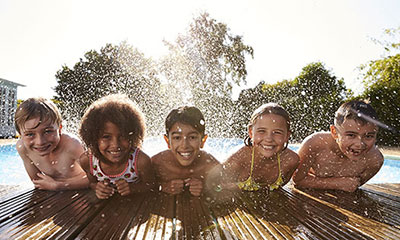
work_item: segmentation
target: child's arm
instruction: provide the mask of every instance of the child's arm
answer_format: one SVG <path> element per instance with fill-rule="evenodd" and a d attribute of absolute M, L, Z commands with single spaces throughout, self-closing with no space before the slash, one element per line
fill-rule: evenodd
<path fill-rule="evenodd" d="M 102 182 L 98 182 L 96 178 L 91 174 L 90 165 L 90 160 L 88 154 L 89 153 L 83 153 L 80 158 L 79 162 L 82 168 L 85 172 L 89 183 L 89 187 L 93 189 L 95 191 L 96 195 L 99 199 L 106 199 L 113 195 L 114 191 L 113 187 L 108 186 L 108 183 Z"/>
<path fill-rule="evenodd" d="M 151 162 L 150 157 L 144 153 L 145 152 L 140 151 L 136 160 L 137 171 L 139 175 L 140 182 L 136 183 L 128 183 L 124 180 L 120 180 L 116 182 L 118 192 L 123 196 L 129 195 L 129 194 L 137 192 L 142 192 L 153 191 L 156 185 L 155 174 Z"/>
<path fill-rule="evenodd" d="M 299 158 L 298 154 L 289 149 L 286 149 L 282 155 L 281 163 L 282 167 L 283 176 L 284 182 L 282 185 L 283 186 L 287 184 L 289 182 L 299 165 Z"/>
<path fill-rule="evenodd" d="M 31 159 L 27 156 L 25 147 L 24 146 L 21 141 L 19 139 L 16 145 L 17 151 L 23 161 L 23 162 L 25 169 L 29 176 L 32 181 L 40 178 L 36 175 L 41 172 L 35 165 Z"/>
<path fill-rule="evenodd" d="M 356 190 L 360 184 L 360 179 L 357 177 L 320 177 L 316 176 L 312 173 L 311 168 L 315 160 L 316 156 L 316 152 L 319 151 L 319 143 L 320 139 L 311 137 L 305 140 L 305 141 L 300 148 L 298 153 L 300 160 L 300 164 L 293 177 L 293 182 L 294 180 L 296 186 L 305 188 L 328 189 L 334 189 L 352 192 Z"/>
<path fill-rule="evenodd" d="M 250 165 L 251 163 L 251 159 L 248 159 L 248 154 L 245 152 L 249 149 L 245 149 L 249 147 L 245 146 L 240 149 L 229 157 L 223 164 L 222 169 L 223 167 L 223 180 L 221 184 L 222 189 L 233 190 L 240 190 L 237 185 L 238 179 L 240 174 L 243 169 L 244 168 L 240 165 L 244 162 L 248 160 L 248 164 Z"/>
<path fill-rule="evenodd" d="M 376 175 L 382 166 L 384 162 L 384 158 L 382 154 L 378 149 L 376 146 L 374 148 L 370 150 L 371 154 L 371 157 L 370 157 L 365 170 L 361 175 L 360 178 L 360 186 L 364 184 L 374 176 Z"/>

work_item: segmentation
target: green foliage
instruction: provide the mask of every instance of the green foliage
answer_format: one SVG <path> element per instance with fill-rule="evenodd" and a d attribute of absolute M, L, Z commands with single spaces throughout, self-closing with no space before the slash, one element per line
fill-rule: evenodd
<path fill-rule="evenodd" d="M 390 56 L 380 60 L 371 61 L 368 66 L 368 70 L 364 75 L 365 82 L 368 83 L 365 90 L 361 96 L 363 98 L 369 99 L 372 106 L 374 107 L 378 114 L 379 119 L 388 125 L 400 131 L 400 57 L 400 53 L 394 56 Z M 378 139 L 378 144 L 388 146 L 400 146 L 400 133 L 394 133 L 389 131 L 381 130 Z"/>
<path fill-rule="evenodd" d="M 400 53 L 395 54 L 400 48 L 400 27 L 396 29 L 386 29 L 384 32 L 387 37 L 385 41 L 375 41 L 381 45 L 386 53 L 386 56 L 381 59 L 370 61 L 360 67 L 361 74 L 363 78 L 365 86 L 365 91 L 358 97 L 362 98 L 369 99 L 370 103 L 376 110 L 380 121 L 399 131 L 400 129 Z M 380 130 L 377 143 L 380 145 L 400 147 L 400 132 L 396 132 L 398 133 L 385 130 Z"/>
<path fill-rule="evenodd" d="M 232 109 L 232 102 L 231 98 L 233 85 L 239 85 L 244 82 L 247 74 L 245 62 L 246 55 L 252 56 L 253 49 L 243 43 L 242 37 L 230 34 L 227 26 L 209 17 L 208 13 L 203 13 L 191 24 L 189 30 L 186 35 L 180 35 L 175 44 L 171 43 L 166 43 L 170 50 L 170 54 L 161 60 L 160 67 L 161 73 L 165 76 L 167 93 L 172 93 L 168 98 L 174 106 L 187 104 L 196 106 L 201 109 L 207 120 L 209 135 L 221 137 L 229 135 L 227 129 L 230 129 L 230 124 Z"/>
<path fill-rule="evenodd" d="M 152 110 L 159 109 L 161 98 L 160 100 L 158 91 L 161 85 L 156 77 L 157 72 L 152 60 L 145 58 L 143 54 L 124 42 L 117 46 L 108 44 L 98 52 L 94 50 L 85 53 L 84 58 L 74 65 L 73 70 L 66 66 L 57 72 L 56 76 L 58 85 L 56 86 L 55 90 L 58 95 L 55 99 L 68 123 L 67 128 L 73 131 L 77 129 L 79 121 L 87 107 L 94 101 L 103 96 L 114 93 L 123 93 L 128 95 L 131 99 L 135 101 L 145 114 L 150 132 L 160 127 L 159 115 Z"/>

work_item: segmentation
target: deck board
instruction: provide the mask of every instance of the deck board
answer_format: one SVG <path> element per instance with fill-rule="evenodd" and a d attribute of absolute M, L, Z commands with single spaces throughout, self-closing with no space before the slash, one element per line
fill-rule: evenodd
<path fill-rule="evenodd" d="M 289 185 L 270 193 L 236 193 L 220 198 L 214 194 L 200 197 L 195 197 L 186 192 L 175 196 L 162 193 L 150 193 L 136 194 L 128 197 L 114 196 L 107 200 L 98 200 L 92 190 L 52 192 L 30 189 L 0 200 L 0 239 L 202 239 L 366 239 L 400 239 L 400 184 L 373 184 L 364 186 L 354 193 L 348 193 L 340 191 L 327 191 L 303 189 L 296 189 Z"/>

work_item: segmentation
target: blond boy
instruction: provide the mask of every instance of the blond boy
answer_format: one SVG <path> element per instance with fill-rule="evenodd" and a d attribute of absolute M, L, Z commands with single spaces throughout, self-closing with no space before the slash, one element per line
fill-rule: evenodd
<path fill-rule="evenodd" d="M 52 102 L 42 98 L 30 98 L 26 100 L 17 108 L 15 116 L 15 124 L 20 137 L 16 145 L 19 154 L 23 161 L 26 170 L 35 187 L 40 189 L 47 190 L 79 189 L 88 187 L 88 180 L 85 173 L 76 161 L 84 151 L 84 150 L 79 140 L 71 135 L 62 132 L 62 121 L 60 112 Z"/>

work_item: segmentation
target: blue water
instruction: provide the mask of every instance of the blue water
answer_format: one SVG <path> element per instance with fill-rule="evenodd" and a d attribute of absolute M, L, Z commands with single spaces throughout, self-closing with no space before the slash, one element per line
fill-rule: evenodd
<path fill-rule="evenodd" d="M 10 144 L 8 145 L 0 145 L 0 185 L 25 185 L 30 186 L 31 182 L 24 168 L 23 163 L 18 154 L 15 147 L 15 144 Z M 220 161 L 225 161 L 228 156 L 240 148 L 244 144 L 242 139 L 215 139 L 209 138 L 204 146 L 204 150 L 210 153 Z M 385 158 L 384 164 L 381 169 L 368 183 L 400 183 L 400 157 L 396 156 L 387 156 Z M 161 151 L 165 150 L 167 146 L 163 139 L 159 138 L 147 138 L 143 145 L 143 151 L 151 156 Z M 299 148 L 291 145 L 288 147 L 295 151 Z"/>

